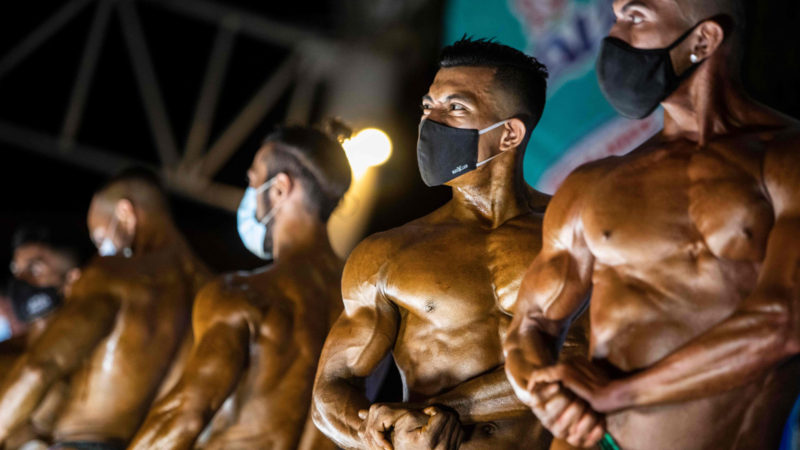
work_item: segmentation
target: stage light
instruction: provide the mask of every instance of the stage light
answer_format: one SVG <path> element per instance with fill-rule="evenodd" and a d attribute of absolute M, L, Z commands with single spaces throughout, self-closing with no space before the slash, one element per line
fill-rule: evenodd
<path fill-rule="evenodd" d="M 391 155 L 392 149 L 392 144 L 390 139 L 386 133 L 381 130 L 374 128 L 368 128 L 362 130 L 355 134 L 352 138 L 345 140 L 342 144 L 354 174 L 358 178 L 362 177 L 366 172 L 369 167 L 381 165 L 387 161 Z"/>

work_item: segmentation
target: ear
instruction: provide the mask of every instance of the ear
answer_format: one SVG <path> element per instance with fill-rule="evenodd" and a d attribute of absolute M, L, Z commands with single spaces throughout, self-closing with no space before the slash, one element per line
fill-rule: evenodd
<path fill-rule="evenodd" d="M 80 277 L 82 273 L 81 268 L 73 268 L 68 271 L 65 278 L 64 288 L 63 293 L 65 297 L 71 296 L 71 289 L 73 285 Z"/>
<path fill-rule="evenodd" d="M 126 198 L 122 198 L 116 203 L 115 212 L 118 218 L 120 226 L 130 235 L 133 236 L 137 223 L 136 212 L 134 206 L 130 200 Z"/>
<path fill-rule="evenodd" d="M 503 125 L 503 133 L 499 147 L 500 151 L 506 151 L 519 147 L 524 140 L 527 128 L 524 122 L 520 119 L 516 118 L 512 118 Z"/>
<path fill-rule="evenodd" d="M 725 37 L 725 33 L 723 27 L 715 21 L 711 20 L 707 20 L 698 26 L 692 38 L 692 44 L 689 55 L 694 54 L 697 58 L 697 62 L 704 60 L 711 56 L 721 45 Z M 691 57 L 687 54 L 687 58 Z"/>
<path fill-rule="evenodd" d="M 288 197 L 291 193 L 295 186 L 293 180 L 285 173 L 281 172 L 275 176 L 275 181 L 272 187 L 269 191 L 270 201 L 273 206 L 278 202 Z"/>
<path fill-rule="evenodd" d="M 76 267 L 71 269 L 67 272 L 65 279 L 66 283 L 69 284 L 73 283 L 79 279 L 82 273 L 81 268 Z"/>

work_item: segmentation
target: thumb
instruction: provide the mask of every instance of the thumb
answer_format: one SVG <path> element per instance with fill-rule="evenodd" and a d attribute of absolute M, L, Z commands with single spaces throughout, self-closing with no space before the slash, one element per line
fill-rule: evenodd
<path fill-rule="evenodd" d="M 559 365 L 549 367 L 533 371 L 530 376 L 528 388 L 530 391 L 536 383 L 552 383 L 561 381 Z"/>
<path fill-rule="evenodd" d="M 358 417 L 363 420 L 367 419 L 368 415 L 368 410 L 362 409 L 358 411 Z"/>

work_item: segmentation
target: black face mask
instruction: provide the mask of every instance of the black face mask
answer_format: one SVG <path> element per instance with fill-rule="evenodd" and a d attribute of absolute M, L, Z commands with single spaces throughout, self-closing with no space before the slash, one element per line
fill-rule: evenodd
<path fill-rule="evenodd" d="M 679 76 L 675 73 L 670 56 L 670 51 L 682 43 L 701 22 L 691 28 L 666 48 L 654 49 L 638 49 L 617 38 L 607 37 L 603 40 L 596 67 L 599 82 L 602 92 L 614 108 L 622 115 L 631 119 L 642 119 L 654 111 L 662 101 L 674 92 L 699 64 L 694 64 Z"/>
<path fill-rule="evenodd" d="M 491 157 L 481 162 L 477 162 L 478 152 L 478 144 L 480 135 L 500 126 L 508 121 L 504 120 L 482 130 L 455 128 L 426 118 L 420 123 L 417 150 L 418 164 L 421 176 L 426 185 L 431 187 L 441 185 L 486 163 L 502 153 Z"/>
<path fill-rule="evenodd" d="M 15 315 L 21 321 L 28 323 L 38 318 L 48 314 L 59 307 L 62 303 L 62 299 L 55 287 L 46 287 L 42 288 L 33 286 L 21 280 L 16 279 L 12 279 L 9 285 L 9 295 Z"/>

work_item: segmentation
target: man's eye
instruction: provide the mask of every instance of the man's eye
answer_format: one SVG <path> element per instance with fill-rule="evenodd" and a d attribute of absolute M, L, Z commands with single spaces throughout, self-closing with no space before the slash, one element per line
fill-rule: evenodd
<path fill-rule="evenodd" d="M 428 104 L 424 104 L 424 103 L 420 105 L 420 109 L 423 111 L 427 111 L 431 109 L 431 106 Z"/>
<path fill-rule="evenodd" d="M 47 271 L 47 267 L 45 263 L 37 261 L 32 264 L 30 268 L 32 276 L 40 276 L 44 275 Z"/>
<path fill-rule="evenodd" d="M 465 110 L 464 106 L 459 104 L 451 104 L 450 107 L 451 110 Z"/>

